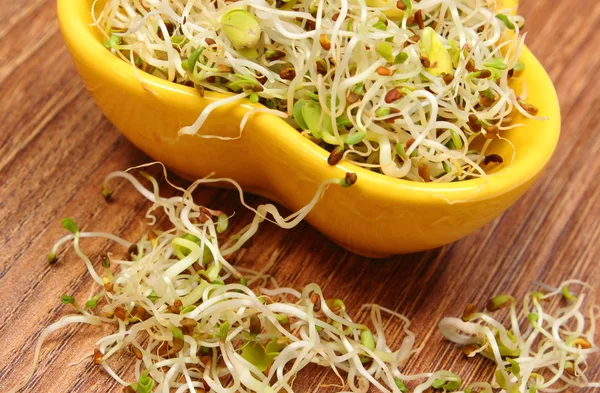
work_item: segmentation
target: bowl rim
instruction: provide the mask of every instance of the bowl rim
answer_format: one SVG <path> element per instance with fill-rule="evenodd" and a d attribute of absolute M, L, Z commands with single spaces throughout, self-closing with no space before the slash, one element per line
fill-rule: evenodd
<path fill-rule="evenodd" d="M 557 113 L 554 118 L 538 121 L 545 124 L 542 128 L 549 130 L 545 143 L 536 147 L 537 150 L 544 148 L 546 154 L 536 154 L 530 158 L 511 163 L 486 177 L 447 183 L 420 182 L 396 178 L 368 170 L 344 159 L 336 166 L 346 172 L 355 172 L 363 185 L 367 183 L 397 192 L 401 190 L 425 195 L 434 193 L 449 203 L 453 203 L 488 199 L 507 192 L 534 179 L 543 169 L 549 161 L 557 145 L 560 131 L 560 110 L 555 89 L 546 71 L 527 47 L 523 46 L 521 57 L 527 57 L 527 69 L 536 68 L 534 78 L 542 78 L 548 80 L 550 96 L 546 96 L 543 103 L 538 103 L 539 108 L 549 108 L 549 113 Z M 92 30 L 97 28 L 86 22 L 87 17 L 91 18 L 91 13 L 86 16 L 81 13 L 91 11 L 91 5 L 95 0 L 80 1 L 73 4 L 72 0 L 57 0 L 57 14 L 62 33 L 69 45 L 75 45 L 78 52 L 98 60 L 125 80 L 147 83 L 160 94 L 161 90 L 170 94 L 176 94 L 181 100 L 216 100 L 230 95 L 206 90 L 204 98 L 197 95 L 194 88 L 168 81 L 134 68 L 128 63 L 119 58 L 105 48 L 98 38 L 100 31 L 94 34 Z M 317 144 L 305 137 L 279 117 L 264 112 L 252 117 L 263 123 L 266 119 L 276 125 L 280 134 L 286 133 L 289 143 L 298 144 L 326 163 L 329 153 Z M 249 108 L 256 106 L 247 99 L 242 99 L 239 103 Z M 528 124 L 518 128 L 527 131 Z"/>

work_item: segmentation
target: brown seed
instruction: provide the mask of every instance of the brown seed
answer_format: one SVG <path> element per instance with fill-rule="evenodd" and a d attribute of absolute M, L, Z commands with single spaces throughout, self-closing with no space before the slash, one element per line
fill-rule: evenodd
<path fill-rule="evenodd" d="M 170 305 L 168 308 L 170 312 L 175 314 L 179 314 L 182 306 L 183 305 L 181 300 L 178 299 L 174 301 L 173 305 Z"/>
<path fill-rule="evenodd" d="M 318 73 L 322 75 L 326 75 L 327 71 L 327 68 L 326 61 L 322 59 L 317 59 L 316 64 L 316 68 Z"/>
<path fill-rule="evenodd" d="M 486 133 L 485 136 L 488 139 L 493 139 L 497 138 L 499 133 L 499 129 L 498 127 L 494 125 L 490 125 L 485 128 Z"/>
<path fill-rule="evenodd" d="M 138 360 L 140 360 L 143 358 L 143 354 L 140 349 L 132 345 L 130 345 L 130 348 L 133 353 Z"/>
<path fill-rule="evenodd" d="M 423 182 L 430 182 L 430 170 L 428 165 L 426 164 L 424 164 L 418 167 L 418 173 L 420 177 L 425 181 Z"/>
<path fill-rule="evenodd" d="M 462 319 L 463 321 L 467 321 L 470 319 L 471 315 L 477 312 L 477 308 L 475 304 L 469 303 L 465 308 L 463 312 Z"/>
<path fill-rule="evenodd" d="M 388 104 L 396 101 L 404 96 L 404 93 L 398 88 L 394 88 L 386 93 L 384 100 Z"/>
<path fill-rule="evenodd" d="M 485 29 L 485 25 L 481 25 L 483 26 L 480 26 L 477 30 L 478 33 L 482 33 Z"/>
<path fill-rule="evenodd" d="M 267 77 L 262 74 L 263 73 L 257 72 L 256 77 L 257 81 L 262 84 L 263 84 L 267 81 Z"/>
<path fill-rule="evenodd" d="M 189 318 L 182 318 L 180 322 L 181 325 L 184 326 L 189 327 L 193 327 L 197 325 L 197 321 L 193 319 Z"/>
<path fill-rule="evenodd" d="M 349 104 L 353 104 L 357 102 L 361 97 L 361 96 L 353 92 L 351 92 L 347 97 L 347 103 Z"/>
<path fill-rule="evenodd" d="M 320 297 L 317 293 L 313 293 L 310 299 L 314 306 L 314 308 L 313 308 L 315 312 L 319 312 L 321 308 L 320 301 Z"/>
<path fill-rule="evenodd" d="M 207 82 L 210 83 L 216 83 L 216 79 L 217 80 L 215 76 L 208 76 L 206 79 Z"/>
<path fill-rule="evenodd" d="M 123 388 L 123 393 L 136 393 L 136 390 L 131 386 L 127 386 Z"/>
<path fill-rule="evenodd" d="M 514 71 L 515 73 L 514 69 L 510 69 L 507 74 L 507 78 L 509 79 L 513 77 L 514 75 Z"/>
<path fill-rule="evenodd" d="M 305 25 L 305 28 L 306 30 L 311 31 L 315 30 L 316 26 L 316 22 L 312 20 L 308 20 L 307 18 Z"/>
<path fill-rule="evenodd" d="M 431 63 L 430 60 L 422 56 L 421 55 L 420 60 L 424 68 L 429 68 L 431 67 Z"/>
<path fill-rule="evenodd" d="M 199 277 L 203 280 L 209 283 L 213 283 L 212 282 L 211 278 L 206 275 L 206 274 L 201 272 L 200 274 L 199 272 Z"/>
<path fill-rule="evenodd" d="M 415 141 L 415 139 L 413 138 L 411 138 L 406 141 L 405 146 L 406 149 L 410 148 Z"/>
<path fill-rule="evenodd" d="M 252 315 L 249 320 L 249 330 L 251 334 L 256 335 L 260 334 L 260 333 L 262 329 L 262 325 L 260 320 L 257 315 Z"/>
<path fill-rule="evenodd" d="M 93 363 L 97 365 L 103 364 L 102 363 L 103 361 L 102 356 L 103 358 L 103 353 L 97 348 L 94 349 L 93 359 Z"/>
<path fill-rule="evenodd" d="M 466 345 L 462 348 L 462 352 L 467 356 L 469 356 L 471 353 L 479 348 L 477 345 L 473 344 L 468 344 L 470 345 Z"/>
<path fill-rule="evenodd" d="M 454 79 L 454 76 L 451 74 L 444 74 L 443 78 L 442 78 L 446 85 L 447 85 L 451 84 Z"/>
<path fill-rule="evenodd" d="M 424 21 L 423 17 L 422 12 L 423 11 L 419 10 L 415 12 L 414 17 L 415 20 L 420 29 L 424 29 L 425 25 L 424 26 Z"/>
<path fill-rule="evenodd" d="M 592 344 L 586 339 L 582 337 L 578 337 L 580 338 L 577 338 L 571 342 L 571 345 L 573 345 L 583 349 L 588 349 L 592 348 Z"/>
<path fill-rule="evenodd" d="M 331 48 L 331 43 L 329 39 L 326 34 L 321 34 L 320 37 L 319 41 L 322 48 L 326 50 L 330 50 Z"/>
<path fill-rule="evenodd" d="M 414 16 L 410 16 L 412 17 L 407 18 L 407 23 L 406 21 L 407 26 L 411 26 L 415 24 L 415 18 Z"/>
<path fill-rule="evenodd" d="M 129 246 L 128 251 L 129 254 L 138 254 L 139 251 L 138 248 L 137 244 L 134 243 Z"/>
<path fill-rule="evenodd" d="M 477 133 L 477 132 L 481 131 L 481 125 L 479 121 L 479 120 L 475 114 L 470 114 L 468 118 L 468 123 L 469 127 L 472 131 Z"/>
<path fill-rule="evenodd" d="M 470 58 L 465 67 L 468 72 L 474 72 L 476 70 L 475 65 L 472 59 L 471 60 Z"/>
<path fill-rule="evenodd" d="M 518 102 L 524 110 L 528 112 L 529 114 L 534 115 L 538 113 L 538 108 L 530 104 L 524 100 L 520 98 L 518 98 Z"/>
<path fill-rule="evenodd" d="M 202 363 L 207 367 L 211 364 L 212 360 L 212 357 L 205 355 L 200 358 L 201 363 Z"/>
<path fill-rule="evenodd" d="M 280 72 L 280 77 L 285 80 L 292 80 L 296 77 L 296 73 L 294 68 L 283 68 Z"/>
<path fill-rule="evenodd" d="M 144 320 L 148 318 L 148 314 L 143 306 L 135 305 L 130 314 L 133 318 L 136 318 L 140 320 Z"/>
<path fill-rule="evenodd" d="M 184 344 L 184 340 L 180 338 L 174 338 L 172 346 L 171 353 L 178 353 L 183 348 Z"/>
<path fill-rule="evenodd" d="M 207 45 L 211 46 L 216 44 L 216 41 L 214 39 L 210 38 L 206 38 L 205 41 Z"/>
<path fill-rule="evenodd" d="M 393 71 L 387 67 L 381 66 L 377 68 L 376 72 L 381 76 L 389 76 L 393 75 Z"/>
<path fill-rule="evenodd" d="M 491 155 L 487 155 L 484 160 L 484 165 L 487 165 L 491 163 L 502 163 L 503 161 L 502 157 L 500 155 L 496 154 L 489 154 Z"/>
<path fill-rule="evenodd" d="M 337 21 L 340 15 L 339 13 L 335 13 L 332 17 L 332 19 L 334 22 Z"/>
<path fill-rule="evenodd" d="M 493 105 L 495 101 L 494 100 L 487 97 L 483 94 L 480 97 L 479 103 L 484 106 L 487 107 L 489 107 Z"/>
<path fill-rule="evenodd" d="M 122 321 L 125 321 L 127 317 L 127 315 L 125 309 L 122 307 L 118 307 L 114 309 L 114 315 L 119 319 Z"/>
<path fill-rule="evenodd" d="M 286 56 L 286 54 L 284 51 L 276 49 L 271 49 L 273 50 L 267 50 L 265 53 L 265 58 L 270 61 L 275 61 L 280 59 Z"/>
<path fill-rule="evenodd" d="M 104 283 L 104 287 L 107 293 L 113 293 L 114 288 L 114 284 L 113 283 L 109 281 Z"/>
<path fill-rule="evenodd" d="M 336 146 L 331 152 L 329 156 L 327 161 L 329 165 L 333 166 L 340 162 L 343 157 L 345 148 L 344 146 Z"/>
<path fill-rule="evenodd" d="M 398 2 L 397 0 L 396 7 L 399 9 L 403 11 L 406 10 L 406 5 L 402 2 L 404 1 L 399 0 Z"/>
<path fill-rule="evenodd" d="M 346 172 L 345 179 L 346 183 L 350 186 L 356 183 L 357 179 L 357 174 L 355 173 L 348 172 L 347 174 Z M 320 310 L 320 306 L 319 304 L 319 308 Z M 318 311 L 317 309 L 316 311 Z"/>
<path fill-rule="evenodd" d="M 486 79 L 492 76 L 491 71 L 487 70 L 481 70 L 480 72 L 479 70 L 479 74 L 478 78 L 482 79 Z"/>

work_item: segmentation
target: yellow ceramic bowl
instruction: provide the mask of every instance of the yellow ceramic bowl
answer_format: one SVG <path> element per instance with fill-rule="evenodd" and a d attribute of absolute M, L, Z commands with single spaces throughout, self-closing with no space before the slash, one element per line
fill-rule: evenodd
<path fill-rule="evenodd" d="M 521 59 L 526 65 L 523 77 L 527 83 L 530 101 L 539 107 L 539 115 L 549 117 L 548 121 L 532 121 L 520 119 L 526 126 L 504 133 L 517 149 L 514 160 L 510 165 L 506 163 L 487 178 L 446 184 L 420 183 L 396 179 L 368 171 L 345 161 L 334 167 L 327 165 L 328 153 L 301 135 L 279 118 L 266 114 L 258 114 L 250 117 L 241 139 L 229 141 L 188 136 L 178 136 L 177 132 L 182 126 L 192 124 L 204 107 L 224 96 L 208 92 L 203 99 L 191 88 L 171 83 L 135 70 L 103 47 L 101 34 L 91 24 L 91 0 L 58 0 L 58 15 L 62 33 L 76 67 L 87 88 L 109 120 L 134 144 L 154 159 L 159 160 L 178 173 L 192 180 L 214 171 L 218 176 L 234 178 L 247 191 L 265 196 L 295 210 L 309 202 L 320 182 L 333 177 L 342 178 L 346 172 L 356 172 L 359 181 L 350 188 L 331 187 L 307 218 L 311 224 L 341 246 L 362 255 L 381 256 L 431 249 L 454 241 L 470 234 L 500 215 L 524 193 L 540 173 L 549 160 L 559 138 L 560 118 L 557 96 L 549 77 L 536 59 L 526 48 Z M 212 113 L 200 133 L 233 136 L 239 135 L 240 119 L 253 104 L 246 102 L 220 107 Z M 507 143 L 499 141 L 491 149 L 508 158 L 513 151 Z"/>

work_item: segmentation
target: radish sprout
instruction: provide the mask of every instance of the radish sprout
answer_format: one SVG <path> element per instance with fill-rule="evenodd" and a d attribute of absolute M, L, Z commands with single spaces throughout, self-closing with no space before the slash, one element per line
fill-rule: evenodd
<path fill-rule="evenodd" d="M 32 369 L 26 375 L 25 381 L 10 393 L 18 392 L 31 379 L 44 341 L 49 334 L 69 324 L 111 325 L 114 331 L 98 340 L 90 356 L 93 363 L 101 367 L 129 393 L 172 392 L 293 392 L 294 379 L 309 365 L 329 368 L 341 381 L 340 390 L 365 393 L 372 387 L 382 392 L 408 392 L 408 385 L 417 393 L 433 390 L 470 393 L 474 390 L 492 391 L 498 387 L 501 393 L 554 392 L 569 386 L 598 387 L 598 383 L 588 381 L 585 375 L 588 356 L 599 350 L 594 343 L 595 322 L 600 316 L 600 305 L 591 306 L 588 317 L 582 313 L 589 287 L 578 281 L 568 281 L 547 293 L 535 292 L 526 298 L 522 310 L 517 312 L 515 298 L 507 295 L 496 296 L 487 305 L 489 311 L 509 308 L 509 328 L 470 304 L 462 318 L 444 318 L 439 328 L 446 338 L 463 345 L 470 357 L 478 353 L 493 360 L 497 367 L 494 383 L 476 382 L 463 387 L 462 378 L 451 370 L 406 374 L 401 369 L 409 358 L 420 351 L 408 319 L 393 310 L 371 304 L 362 306 L 370 315 L 368 323 L 355 321 L 342 299 L 328 298 L 315 282 L 299 290 L 279 286 L 274 277 L 230 265 L 226 258 L 241 248 L 268 214 L 282 227 L 291 227 L 306 214 L 306 208 L 283 219 L 272 205 L 257 207 L 254 221 L 221 244 L 221 233 L 229 230 L 229 217 L 220 211 L 197 205 L 191 196 L 199 184 L 227 179 L 200 179 L 185 189 L 174 186 L 182 194 L 166 198 L 160 195 L 157 179 L 143 174 L 153 187 L 147 188 L 129 172 L 115 172 L 106 177 L 102 195 L 110 195 L 109 182 L 116 178 L 126 179 L 153 205 L 146 214 L 151 230 L 135 243 L 101 232 L 84 232 L 69 218 L 61 222 L 70 233 L 58 241 L 51 251 L 53 264 L 60 246 L 69 240 L 96 283 L 87 302 L 80 302 L 67 293 L 59 300 L 77 312 L 51 325 L 42 332 L 36 346 Z M 99 273 L 78 242 L 88 238 L 107 238 L 127 252 L 105 253 Z M 126 353 L 135 363 L 133 376 L 120 376 L 110 367 L 114 356 Z M 384 315 L 402 326 L 400 346 L 393 350 L 383 329 L 387 324 Z M 553 312 L 545 304 L 554 298 L 565 298 L 566 305 Z M 349 173 L 345 179 L 326 182 L 350 187 L 357 179 Z M 160 209 L 169 222 L 159 225 L 154 211 Z M 308 206 L 313 207 L 324 190 L 323 186 Z M 572 293 L 569 288 L 576 285 L 582 288 L 582 293 Z M 523 330 L 521 326 L 524 319 L 530 324 Z"/>
<path fill-rule="evenodd" d="M 305 136 L 335 155 L 328 161 L 332 166 L 344 157 L 360 166 L 397 178 L 426 182 L 447 182 L 481 177 L 505 161 L 499 155 L 489 158 L 489 144 L 513 127 L 514 113 L 536 119 L 537 109 L 512 89 L 510 79 L 518 77 L 524 66 L 519 60 L 524 38 L 520 31 L 524 18 L 512 14 L 495 0 L 451 0 L 419 1 L 409 0 L 317 1 L 241 0 L 162 1 L 108 0 L 100 13 L 92 12 L 96 25 L 106 37 L 105 46 L 116 55 L 147 73 L 177 83 L 196 87 L 201 95 L 207 90 L 233 94 L 228 98 L 211 103 L 193 124 L 181 128 L 180 134 L 231 139 L 199 132 L 211 111 L 220 106 L 243 98 L 262 103 L 272 113 L 277 113 Z"/>

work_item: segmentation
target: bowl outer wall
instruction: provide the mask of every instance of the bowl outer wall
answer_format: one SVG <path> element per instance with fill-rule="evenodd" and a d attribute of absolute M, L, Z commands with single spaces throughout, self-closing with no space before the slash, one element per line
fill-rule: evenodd
<path fill-rule="evenodd" d="M 524 126 L 504 133 L 515 147 L 514 161 L 486 178 L 446 184 L 420 183 L 390 178 L 358 167 L 344 160 L 334 168 L 326 163 L 328 153 L 301 135 L 282 120 L 272 115 L 256 114 L 249 118 L 241 138 L 233 140 L 206 139 L 198 136 L 178 136 L 178 130 L 183 126 L 192 124 L 206 105 L 226 96 L 209 92 L 201 99 L 194 89 L 167 82 L 141 72 L 116 57 L 103 47 L 101 34 L 91 23 L 91 2 L 83 1 L 58 0 L 58 16 L 62 34 L 73 61 L 86 87 L 109 120 L 136 146 L 174 171 L 192 180 L 214 172 L 217 176 L 233 178 L 247 191 L 262 195 L 295 210 L 309 202 L 320 182 L 333 177 L 342 178 L 346 172 L 358 173 L 358 182 L 347 190 L 332 184 L 307 218 L 310 223 L 338 244 L 356 253 L 371 256 L 382 256 L 431 249 L 457 240 L 475 231 L 501 214 L 525 192 L 546 165 L 557 143 L 560 129 L 560 113 L 555 90 L 546 72 L 527 48 L 523 50 L 522 61 L 527 65 L 522 77 L 527 81 L 528 100 L 540 107 L 539 115 L 549 117 L 546 121 L 519 120 Z M 242 116 L 252 107 L 260 107 L 245 100 L 243 105 L 233 104 L 220 107 L 213 112 L 199 134 L 237 137 Z M 507 143 L 499 143 L 493 149 L 508 158 L 513 150 Z"/>

